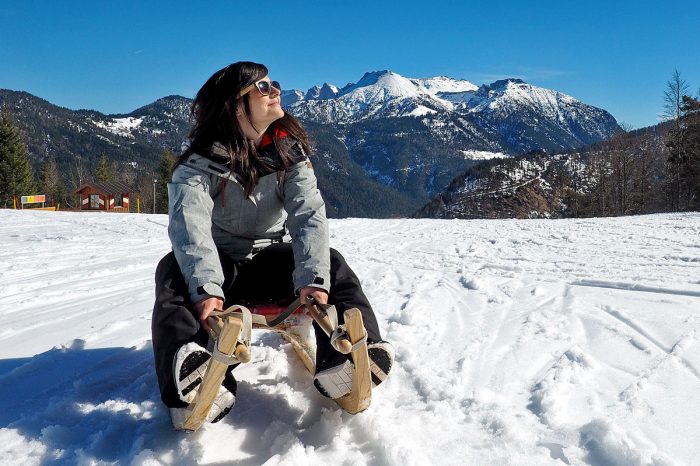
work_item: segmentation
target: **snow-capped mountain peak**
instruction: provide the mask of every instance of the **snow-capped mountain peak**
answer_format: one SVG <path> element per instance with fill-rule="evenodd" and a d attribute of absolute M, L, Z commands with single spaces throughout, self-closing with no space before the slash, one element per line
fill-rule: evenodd
<path fill-rule="evenodd" d="M 281 97 L 281 103 L 283 107 L 287 107 L 297 102 L 305 100 L 305 95 L 302 91 L 295 89 L 289 90 L 282 90 Z"/>
<path fill-rule="evenodd" d="M 375 100 L 379 97 L 385 101 L 394 98 L 406 98 L 417 97 L 423 94 L 420 87 L 416 85 L 413 81 L 389 70 L 366 72 L 361 79 L 353 86 L 345 90 L 341 98 L 350 95 L 365 102 L 369 102 Z"/>
<path fill-rule="evenodd" d="M 414 82 L 431 94 L 450 93 L 459 93 L 475 91 L 478 89 L 478 86 L 466 80 L 459 80 L 444 76 L 435 76 L 437 77 L 413 79 Z"/>
<path fill-rule="evenodd" d="M 304 99 L 309 100 L 328 99 L 335 98 L 339 92 L 338 88 L 330 83 L 325 83 L 321 86 L 316 85 L 309 89 L 305 95 Z"/>
<path fill-rule="evenodd" d="M 557 91 L 543 88 L 529 84 L 521 79 L 512 78 L 496 81 L 490 84 L 481 86 L 468 101 L 468 105 L 471 111 L 497 110 L 518 105 L 523 105 L 537 108 L 547 113 L 563 111 L 561 107 L 580 102 L 570 96 Z"/>
<path fill-rule="evenodd" d="M 586 104 L 560 92 L 535 86 L 516 78 L 499 80 L 479 87 L 469 81 L 442 76 L 423 78 L 408 78 L 389 70 L 366 72 L 357 83 L 345 85 L 342 89 L 326 84 L 309 89 L 303 99 L 300 92 L 283 94 L 283 104 L 297 117 L 318 123 L 349 124 L 371 119 L 406 117 L 426 117 L 423 123 L 446 141 L 452 141 L 456 133 L 462 131 L 467 139 L 480 141 L 478 150 L 502 153 L 522 153 L 532 149 L 545 147 L 556 150 L 588 144 L 605 138 L 620 129 L 614 119 L 607 111 Z M 495 132 L 502 140 L 493 139 Z"/>
<path fill-rule="evenodd" d="M 477 87 L 467 81 L 460 81 L 445 77 L 427 78 L 419 80 L 407 78 L 389 70 L 365 72 L 357 83 L 346 85 L 340 90 L 324 83 L 324 87 L 315 86 L 307 92 L 302 102 L 290 95 L 285 101 L 295 115 L 323 122 L 347 123 L 367 118 L 413 116 L 419 116 L 444 111 L 451 111 L 453 104 L 437 95 L 442 92 L 472 90 Z"/>

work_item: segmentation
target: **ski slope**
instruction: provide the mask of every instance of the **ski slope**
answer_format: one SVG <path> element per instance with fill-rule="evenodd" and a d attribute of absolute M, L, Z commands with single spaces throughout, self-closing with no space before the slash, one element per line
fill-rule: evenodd
<path fill-rule="evenodd" d="M 247 465 L 693 465 L 700 460 L 700 214 L 672 214 L 611 219 L 561 220 L 331 220 L 331 244 L 345 255 L 374 305 L 385 337 L 397 347 L 396 365 L 387 381 L 375 391 L 372 408 L 356 417 L 344 413 L 316 392 L 309 376 L 288 345 L 273 333 L 254 333 L 253 361 L 235 371 L 239 384 L 237 405 L 227 418 L 192 435 L 174 431 L 159 397 L 152 361 L 150 330 L 154 270 L 159 259 L 170 249 L 164 215 L 16 211 L 0 210 L 0 464 Z"/>

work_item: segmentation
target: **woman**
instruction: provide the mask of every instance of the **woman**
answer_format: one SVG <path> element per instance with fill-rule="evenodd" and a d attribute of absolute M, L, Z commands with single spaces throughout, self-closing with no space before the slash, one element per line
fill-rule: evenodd
<path fill-rule="evenodd" d="M 319 303 L 335 305 L 341 319 L 344 310 L 355 307 L 361 311 L 368 336 L 368 347 L 373 369 L 373 383 L 380 384 L 390 370 L 393 359 L 393 347 L 382 340 L 375 316 L 357 278 L 338 252 L 330 248 L 325 209 L 308 156 L 310 149 L 307 134 L 299 122 L 280 107 L 281 92 L 279 83 L 270 80 L 266 66 L 250 62 L 237 62 L 213 74 L 197 94 L 192 109 L 195 122 L 184 150 L 175 167 L 169 189 L 169 234 L 174 251 L 162 259 L 156 270 L 156 300 L 152 322 L 155 362 L 162 400 L 169 407 L 176 428 L 184 415 L 183 407 L 193 400 L 210 355 L 206 320 L 212 311 L 234 304 L 249 304 L 293 299 L 297 294 L 304 303 L 310 295 Z M 313 382 L 322 394 L 336 399 L 348 392 L 350 388 L 333 382 L 353 369 L 351 359 L 333 350 L 325 333 L 314 324 L 317 343 L 317 372 Z M 232 408 L 235 401 L 236 381 L 230 370 L 207 420 L 217 422 Z"/>

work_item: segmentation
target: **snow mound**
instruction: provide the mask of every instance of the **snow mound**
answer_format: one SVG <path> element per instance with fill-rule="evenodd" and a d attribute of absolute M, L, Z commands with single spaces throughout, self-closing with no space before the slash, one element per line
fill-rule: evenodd
<path fill-rule="evenodd" d="M 608 421 L 602 420 L 595 420 L 585 425 L 581 431 L 581 444 L 588 453 L 586 460 L 591 464 L 602 464 L 636 466 L 669 466 L 679 464 L 665 455 L 658 452 L 654 446 L 642 440 L 633 441 L 624 430 Z"/>

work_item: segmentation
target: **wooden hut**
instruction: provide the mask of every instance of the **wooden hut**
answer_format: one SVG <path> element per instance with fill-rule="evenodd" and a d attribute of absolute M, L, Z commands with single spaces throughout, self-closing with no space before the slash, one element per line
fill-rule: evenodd
<path fill-rule="evenodd" d="M 103 211 L 120 212 L 130 212 L 130 194 L 136 191 L 131 187 L 121 182 L 87 182 L 74 192 L 80 196 L 80 210 L 95 211 L 99 210 Z"/>

